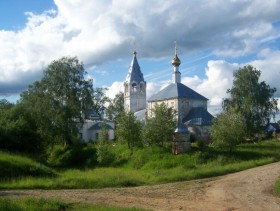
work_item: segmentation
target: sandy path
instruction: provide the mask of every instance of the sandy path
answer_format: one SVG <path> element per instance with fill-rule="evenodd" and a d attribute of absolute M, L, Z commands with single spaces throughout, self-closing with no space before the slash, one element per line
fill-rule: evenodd
<path fill-rule="evenodd" d="M 212 179 L 196 180 L 196 181 L 172 183 L 161 185 L 135 187 L 131 188 L 112 188 L 84 190 L 30 190 L 8 191 L 0 191 L 0 195 L 13 196 L 29 195 L 49 198 L 53 197 L 71 201 L 89 203 L 103 203 L 120 206 L 135 207 L 140 207 L 153 210 L 221 210 L 225 211 L 234 210 L 280 210 L 280 199 L 274 195 L 274 184 L 276 180 L 280 175 L 280 162 L 275 163 Z"/>

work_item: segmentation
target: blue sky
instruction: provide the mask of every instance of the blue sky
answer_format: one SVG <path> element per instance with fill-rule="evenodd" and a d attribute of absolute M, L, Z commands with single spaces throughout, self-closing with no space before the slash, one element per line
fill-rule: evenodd
<path fill-rule="evenodd" d="M 53 1 L 51 0 L 2 0 L 0 3 L 0 29 L 5 30 L 15 30 L 22 29 L 26 23 L 27 21 L 27 17 L 25 13 L 30 11 L 38 14 L 42 13 L 46 10 L 52 9 L 56 9 L 56 7 Z"/>
<path fill-rule="evenodd" d="M 261 80 L 265 80 L 271 87 L 276 87 L 278 91 L 274 97 L 280 97 L 280 49 L 280 1 L 247 0 L 231 1 L 218 0 L 212 1 L 199 0 L 195 1 L 189 0 L 167 1 L 155 0 L 151 1 L 139 0 L 135 1 L 111 0 L 102 1 L 96 0 L 89 1 L 83 0 L 2 0 L 0 6 L 0 98 L 5 98 L 13 102 L 19 99 L 19 93 L 25 90 L 28 85 L 41 78 L 43 70 L 50 62 L 63 56 L 77 56 L 84 64 L 89 77 L 93 79 L 95 87 L 108 87 L 107 95 L 112 97 L 123 88 L 123 83 L 129 68 L 134 47 L 138 52 L 137 57 L 146 81 L 148 97 L 164 87 L 171 81 L 172 67 L 170 63 L 174 55 L 174 40 L 178 43 L 178 55 L 181 60 L 180 70 L 182 74 L 182 82 L 209 99 L 208 107 L 210 112 L 214 114 L 220 110 L 222 98 L 226 97 L 226 90 L 231 87 L 233 71 L 247 64 L 251 64 L 262 71 Z"/>

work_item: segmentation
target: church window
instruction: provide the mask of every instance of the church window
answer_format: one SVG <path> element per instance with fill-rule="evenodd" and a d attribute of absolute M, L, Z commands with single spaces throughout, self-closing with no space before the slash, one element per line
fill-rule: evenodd
<path fill-rule="evenodd" d="M 143 93 L 144 91 L 144 86 L 141 82 L 140 87 L 140 92 Z"/>
<path fill-rule="evenodd" d="M 137 87 L 136 83 L 133 83 L 132 86 L 132 91 L 135 92 L 137 91 Z"/>

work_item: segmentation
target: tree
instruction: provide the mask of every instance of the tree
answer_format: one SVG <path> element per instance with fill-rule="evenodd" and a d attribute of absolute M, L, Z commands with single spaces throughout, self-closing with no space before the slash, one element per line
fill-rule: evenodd
<path fill-rule="evenodd" d="M 220 114 L 219 117 L 214 120 L 214 124 L 212 125 L 210 133 L 213 140 L 212 145 L 216 148 L 222 149 L 227 151 L 232 152 L 236 146 L 240 143 L 243 138 L 245 134 L 245 120 L 241 114 L 237 112 L 232 109 L 229 109 Z"/>
<path fill-rule="evenodd" d="M 108 138 L 108 133 L 107 126 L 105 122 L 102 122 L 101 125 L 101 129 L 99 135 L 99 139 L 97 140 L 101 143 L 107 143 L 109 136 Z"/>
<path fill-rule="evenodd" d="M 141 122 L 137 120 L 133 113 L 129 112 L 123 112 L 118 116 L 117 120 L 116 133 L 118 140 L 127 143 L 129 149 L 131 149 L 136 146 L 142 146 L 142 136 L 141 131 L 142 133 L 142 127 Z"/>
<path fill-rule="evenodd" d="M 144 135 L 147 142 L 151 144 L 155 144 L 163 146 L 163 143 L 165 143 L 171 140 L 175 130 L 177 121 L 175 117 L 176 116 L 176 112 L 175 111 L 172 107 L 168 107 L 165 103 L 160 103 L 162 104 L 156 104 L 154 108 L 153 110 L 152 108 L 153 117 L 147 118 L 145 127 L 144 131 Z"/>
<path fill-rule="evenodd" d="M 241 114 L 245 118 L 246 134 L 248 137 L 252 137 L 261 130 L 263 126 L 267 123 L 267 119 L 268 119 L 277 112 L 277 100 L 273 98 L 273 94 L 276 92 L 276 88 L 272 88 L 263 81 L 259 82 L 261 71 L 256 69 L 253 66 L 249 65 L 242 68 L 241 67 L 238 71 L 234 72 L 234 79 L 232 88 L 226 91 L 231 96 L 223 101 L 223 106 L 224 110 L 228 110 L 232 108 Z"/>
<path fill-rule="evenodd" d="M 98 87 L 93 90 L 93 104 L 92 108 L 98 113 L 96 114 L 102 115 L 105 108 L 105 104 L 108 102 L 109 102 L 109 98 L 105 95 L 105 90 L 106 92 L 107 88 L 100 88 Z"/>
<path fill-rule="evenodd" d="M 34 120 L 31 115 L 23 105 L 19 103 L 15 105 L 5 102 L 3 105 L 1 100 L 0 105 L 0 148 L 8 149 L 12 151 L 29 152 L 39 152 L 41 149 L 41 140 L 36 130 L 36 125 Z"/>
<path fill-rule="evenodd" d="M 110 103 L 108 107 L 107 106 L 106 115 L 107 115 L 109 119 L 113 120 L 117 119 L 117 118 L 124 110 L 124 93 L 122 92 L 120 92 L 116 94 L 113 100 L 110 100 Z"/>
<path fill-rule="evenodd" d="M 14 105 L 15 104 L 11 103 L 5 99 L 1 99 L 0 102 L 0 114 L 1 114 L 13 107 Z"/>
<path fill-rule="evenodd" d="M 28 91 L 21 93 L 21 101 L 30 111 L 37 122 L 40 134 L 47 140 L 61 143 L 71 145 L 76 137 L 78 136 L 78 126 L 83 124 L 83 117 L 93 105 L 92 96 L 93 95 L 92 80 L 85 79 L 86 72 L 85 71 L 82 63 L 80 63 L 76 57 L 65 57 L 54 61 L 48 66 L 44 72 L 43 78 L 39 81 L 34 82 L 34 84 L 29 86 Z"/>

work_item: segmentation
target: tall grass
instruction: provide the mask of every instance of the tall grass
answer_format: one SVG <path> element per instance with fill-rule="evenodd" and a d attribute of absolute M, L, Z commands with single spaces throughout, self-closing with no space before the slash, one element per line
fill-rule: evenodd
<path fill-rule="evenodd" d="M 170 149 L 155 147 L 146 147 L 142 149 L 135 149 L 132 155 L 125 145 L 112 147 L 112 151 L 115 155 L 115 159 L 111 167 L 107 167 L 81 170 L 82 169 L 70 169 L 58 171 L 58 177 L 31 177 L 13 178 L 4 180 L 0 180 L 0 189 L 33 188 L 51 189 L 74 188 L 93 188 L 116 187 L 136 186 L 143 185 L 157 184 L 169 182 L 190 180 L 194 179 L 218 176 L 266 164 L 280 160 L 280 142 L 267 141 L 254 144 L 243 144 L 237 147 L 236 152 L 229 154 L 228 152 L 220 151 L 209 148 L 204 151 L 200 151 L 194 148 L 191 152 L 175 156 L 171 154 Z"/>
<path fill-rule="evenodd" d="M 87 204 L 73 203 L 68 203 L 53 199 L 52 200 L 48 199 L 38 198 L 40 199 L 30 198 L 11 199 L 9 198 L 0 198 L 0 211 L 39 211 L 37 210 L 46 211 L 59 211 L 66 210 L 93 211 L 121 211 L 119 210 L 126 211 L 140 211 L 144 209 L 136 208 L 130 208 L 120 207 L 110 206 L 102 204 L 91 205 Z"/>
<path fill-rule="evenodd" d="M 28 176 L 53 176 L 55 175 L 55 171 L 31 159 L 24 156 L 17 155 L 8 153 L 6 152 L 1 152 L 0 150 L 0 178 L 1 180 L 6 179 L 23 177 Z"/>
<path fill-rule="evenodd" d="M 279 177 L 276 182 L 275 185 L 275 192 L 279 198 L 280 196 L 280 177 Z"/>
<path fill-rule="evenodd" d="M 30 211 L 41 210 L 58 210 L 56 211 L 63 210 L 67 210 L 65 209 L 69 207 L 69 205 L 65 203 L 58 200 L 35 199 L 29 198 L 14 199 L 4 198 L 0 198 L 0 211 L 21 211 L 26 210 Z"/>

